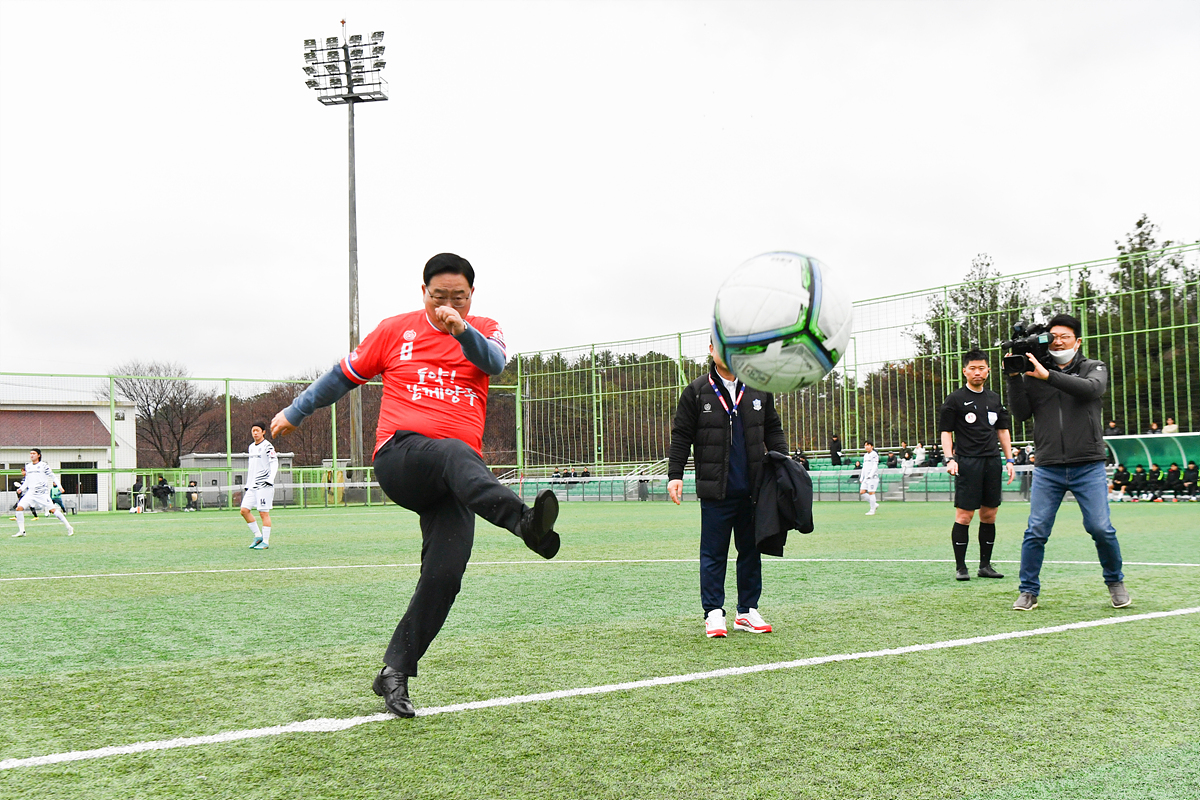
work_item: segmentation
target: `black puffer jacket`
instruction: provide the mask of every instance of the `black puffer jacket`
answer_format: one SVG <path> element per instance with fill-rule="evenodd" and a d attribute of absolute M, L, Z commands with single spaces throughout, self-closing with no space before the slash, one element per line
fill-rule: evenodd
<path fill-rule="evenodd" d="M 1049 369 L 1049 379 L 1041 380 L 1024 375 L 1008 376 L 1009 407 L 1014 419 L 1019 422 L 1034 417 L 1034 441 L 1037 466 L 1063 465 L 1104 461 L 1107 451 L 1102 434 L 1102 399 L 1107 387 L 1108 373 L 1104 362 L 1084 358 L 1079 351 L 1073 360 L 1061 369 Z"/>
<path fill-rule="evenodd" d="M 733 422 L 713 390 L 713 383 L 731 408 L 734 400 L 729 397 L 711 362 L 709 376 L 701 376 L 684 389 L 679 400 L 672 430 L 668 474 L 669 480 L 682 480 L 685 466 L 694 445 L 696 469 L 696 492 L 699 499 L 725 500 Z M 750 488 L 757 487 L 762 466 L 762 456 L 768 449 L 787 455 L 787 443 L 771 394 L 746 387 L 738 410 L 742 423 L 748 463 Z"/>

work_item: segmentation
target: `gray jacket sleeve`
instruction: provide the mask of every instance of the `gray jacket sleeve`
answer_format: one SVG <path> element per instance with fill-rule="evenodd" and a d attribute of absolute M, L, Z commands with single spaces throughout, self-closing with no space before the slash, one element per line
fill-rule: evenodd
<path fill-rule="evenodd" d="M 334 367 L 305 389 L 283 412 L 286 419 L 293 425 L 298 426 L 317 409 L 330 406 L 357 386 L 345 376 L 339 364 L 335 364 Z"/>
<path fill-rule="evenodd" d="M 503 372 L 506 362 L 505 354 L 497 343 L 486 338 L 468 323 L 465 332 L 454 337 L 460 344 L 464 354 L 469 361 L 490 376 L 496 376 Z"/>

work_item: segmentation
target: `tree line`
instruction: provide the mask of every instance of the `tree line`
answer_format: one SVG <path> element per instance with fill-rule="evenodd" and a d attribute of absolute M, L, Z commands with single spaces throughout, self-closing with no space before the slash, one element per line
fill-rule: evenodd
<path fill-rule="evenodd" d="M 992 386 L 1003 393 L 998 347 L 1018 320 L 1044 321 L 1058 310 L 1075 312 L 1085 326 L 1085 355 L 1108 362 L 1112 379 L 1105 405 L 1129 433 L 1144 430 L 1152 419 L 1173 415 L 1184 427 L 1200 424 L 1200 359 L 1197 342 L 1199 267 L 1172 250 L 1173 241 L 1159 241 L 1159 228 L 1144 214 L 1124 238 L 1116 241 L 1117 257 L 1103 266 L 1078 269 L 1069 287 L 1061 281 L 1034 290 L 1025 279 L 1004 277 L 986 253 L 975 257 L 961 283 L 930 299 L 926 312 L 907 332 L 916 354 L 855 375 L 837 370 L 816 386 L 775 398 L 793 447 L 822 451 L 835 433 L 847 447 L 858 446 L 853 438 L 870 438 L 884 446 L 935 440 L 937 405 L 962 382 L 957 359 L 974 346 L 993 353 Z M 650 463 L 665 457 L 680 387 L 707 370 L 707 362 L 654 351 L 635 355 L 600 350 L 573 358 L 558 352 L 513 357 L 492 386 L 516 386 L 520 367 L 525 463 L 550 466 L 593 464 L 598 452 L 606 463 Z M 130 361 L 113 368 L 118 395 L 136 406 L 139 465 L 175 467 L 187 452 L 225 452 L 225 393 L 191 380 L 182 364 Z M 268 422 L 318 375 L 317 371 L 243 395 L 232 393 L 228 400 L 234 452 L 245 449 L 253 422 Z M 516 392 L 495 388 L 489 395 L 484 438 L 485 459 L 492 464 L 514 464 L 517 459 Z M 295 454 L 295 465 L 316 465 L 333 456 L 333 412 L 323 408 L 278 446 Z M 365 449 L 371 449 L 383 387 L 362 386 Z M 337 404 L 337 453 L 344 458 L 350 454 L 349 403 Z M 1032 432 L 1018 426 L 1013 438 L 1028 439 Z"/>

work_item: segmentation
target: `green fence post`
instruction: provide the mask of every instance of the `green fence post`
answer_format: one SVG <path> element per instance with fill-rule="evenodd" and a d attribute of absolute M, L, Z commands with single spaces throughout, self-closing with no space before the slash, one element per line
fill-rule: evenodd
<path fill-rule="evenodd" d="M 109 477 L 110 481 L 110 511 L 116 511 L 115 462 L 116 447 L 115 436 L 115 379 L 110 374 L 109 378 L 110 448 Z"/>
<path fill-rule="evenodd" d="M 516 358 L 516 369 L 517 375 L 515 391 L 515 429 L 516 463 L 519 477 L 523 477 L 525 468 L 524 457 L 523 404 L 522 388 L 523 384 L 523 371 L 521 354 L 517 353 Z"/>
<path fill-rule="evenodd" d="M 227 506 L 228 510 L 233 510 L 233 485 L 232 448 L 231 408 L 230 382 L 227 377 L 224 381 L 225 387 L 225 414 L 227 469 Z"/>

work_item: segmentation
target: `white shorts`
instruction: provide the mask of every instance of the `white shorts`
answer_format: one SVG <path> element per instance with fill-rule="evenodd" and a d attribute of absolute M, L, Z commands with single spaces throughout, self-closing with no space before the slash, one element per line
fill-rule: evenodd
<path fill-rule="evenodd" d="M 874 493 L 878 486 L 878 477 L 870 478 L 862 480 L 861 484 L 860 491 L 870 493 Z"/>
<path fill-rule="evenodd" d="M 27 493 L 20 498 L 18 502 L 18 507 L 27 510 L 32 509 L 38 511 L 47 511 L 57 506 L 48 494 L 44 495 L 32 494 Z"/>
<path fill-rule="evenodd" d="M 260 512 L 269 512 L 272 508 L 273 504 L 274 486 L 266 486 L 260 489 L 256 489 L 252 488 L 244 490 L 240 508 L 255 510 L 256 509 Z"/>

